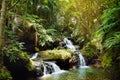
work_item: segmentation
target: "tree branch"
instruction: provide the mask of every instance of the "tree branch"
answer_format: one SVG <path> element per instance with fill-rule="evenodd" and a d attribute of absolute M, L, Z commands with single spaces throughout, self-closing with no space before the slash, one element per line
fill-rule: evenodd
<path fill-rule="evenodd" d="M 12 9 L 20 0 L 17 0 L 11 7 L 6 10 L 8 10 Z"/>

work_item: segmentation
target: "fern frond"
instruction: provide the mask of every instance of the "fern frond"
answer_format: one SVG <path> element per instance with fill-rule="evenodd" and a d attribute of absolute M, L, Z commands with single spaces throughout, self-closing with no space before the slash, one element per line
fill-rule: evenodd
<path fill-rule="evenodd" d="M 107 47 L 105 48 L 110 49 L 114 46 L 118 44 L 120 44 L 120 32 L 116 32 L 112 33 L 112 34 L 108 36 L 108 39 L 107 37 L 104 43 L 104 47 Z"/>

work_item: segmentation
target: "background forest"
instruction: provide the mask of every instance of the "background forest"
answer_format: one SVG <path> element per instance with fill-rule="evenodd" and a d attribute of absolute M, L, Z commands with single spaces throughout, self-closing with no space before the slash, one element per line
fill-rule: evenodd
<path fill-rule="evenodd" d="M 80 46 L 80 50 L 89 58 L 91 58 L 94 56 L 98 56 L 102 61 L 102 67 L 111 71 L 116 78 L 117 79 L 120 73 L 120 20 L 120 1 L 118 0 L 0 0 L 0 10 L 1 8 L 0 15 L 0 65 L 1 69 L 0 74 L 0 80 L 6 80 L 10 77 L 8 72 L 7 74 L 5 67 L 3 67 L 3 55 L 5 54 L 9 56 L 12 62 L 18 58 L 14 56 L 14 53 L 18 53 L 22 51 L 26 51 L 30 54 L 39 51 L 47 49 L 54 49 L 63 38 L 66 37 L 70 38 L 74 43 Z"/>

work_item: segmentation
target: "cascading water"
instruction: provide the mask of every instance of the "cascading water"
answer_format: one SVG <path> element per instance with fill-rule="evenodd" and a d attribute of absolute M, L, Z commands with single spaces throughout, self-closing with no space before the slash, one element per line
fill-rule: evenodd
<path fill-rule="evenodd" d="M 46 75 L 47 73 L 47 69 L 45 64 L 42 64 L 43 68 L 43 75 Z"/>
<path fill-rule="evenodd" d="M 60 66 L 58 66 L 53 62 L 44 62 L 52 66 L 53 70 L 53 72 L 57 72 L 61 70 L 59 67 Z"/>
<path fill-rule="evenodd" d="M 80 68 L 82 66 L 86 66 L 86 63 L 84 58 L 81 53 L 77 51 L 75 47 L 72 43 L 71 41 L 66 38 L 63 39 L 65 40 L 63 40 L 67 48 L 68 48 L 74 51 L 78 54 L 80 61 Z"/>
<path fill-rule="evenodd" d="M 31 57 L 29 58 L 33 60 L 37 58 L 39 53 L 37 52 Z"/>
<path fill-rule="evenodd" d="M 79 53 L 80 63 L 81 66 L 86 66 L 86 63 L 84 58 L 81 53 Z"/>
<path fill-rule="evenodd" d="M 53 62 L 49 62 L 45 61 L 42 63 L 43 69 L 43 74 L 45 77 L 45 75 L 49 74 L 60 71 L 62 70 Z"/>
<path fill-rule="evenodd" d="M 36 64 L 34 64 L 37 70 L 39 71 L 42 65 L 43 69 L 43 76 L 50 75 L 48 74 L 56 73 L 57 71 L 57 73 L 61 72 L 65 72 L 58 67 L 60 66 L 58 66 L 53 62 L 49 62 L 51 61 L 47 62 L 49 61 L 37 60 L 39 52 L 38 54 L 38 52 L 36 53 L 31 57 L 29 58 L 35 61 L 33 62 Z"/>
<path fill-rule="evenodd" d="M 63 40 L 66 45 L 66 47 L 74 51 L 76 51 L 76 49 L 74 45 L 73 45 L 71 41 L 66 38 L 63 39 L 65 40 Z"/>

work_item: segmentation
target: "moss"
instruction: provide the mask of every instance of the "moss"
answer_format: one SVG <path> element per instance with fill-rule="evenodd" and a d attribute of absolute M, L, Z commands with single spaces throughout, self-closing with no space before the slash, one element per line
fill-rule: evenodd
<path fill-rule="evenodd" d="M 34 69 L 34 64 L 33 66 L 32 60 L 30 60 L 26 52 L 22 52 L 18 54 L 20 59 L 21 59 L 27 62 L 26 67 L 26 68 L 30 71 Z"/>
<path fill-rule="evenodd" d="M 34 70 L 35 66 L 33 64 L 32 60 L 29 60 L 29 64 L 28 62 L 26 66 L 29 71 L 30 71 Z"/>
<path fill-rule="evenodd" d="M 0 80 L 12 80 L 12 78 L 9 71 L 5 68 L 4 67 L 0 69 Z"/>
<path fill-rule="evenodd" d="M 16 53 L 12 53 L 12 55 L 7 56 L 7 53 L 6 56 L 8 57 L 8 61 L 10 61 L 10 64 L 14 66 L 16 65 L 20 66 L 24 66 L 30 71 L 34 69 L 34 66 L 32 62 L 29 58 L 26 52 L 20 51 L 22 52 Z M 11 61 L 11 59 L 12 59 L 12 60 Z"/>
<path fill-rule="evenodd" d="M 54 50 L 50 50 L 42 51 L 40 53 L 41 55 L 40 56 L 44 58 L 52 60 L 59 59 L 65 60 L 69 58 L 71 58 L 71 56 L 73 53 L 73 51 L 64 49 L 59 50 L 55 49 Z"/>

